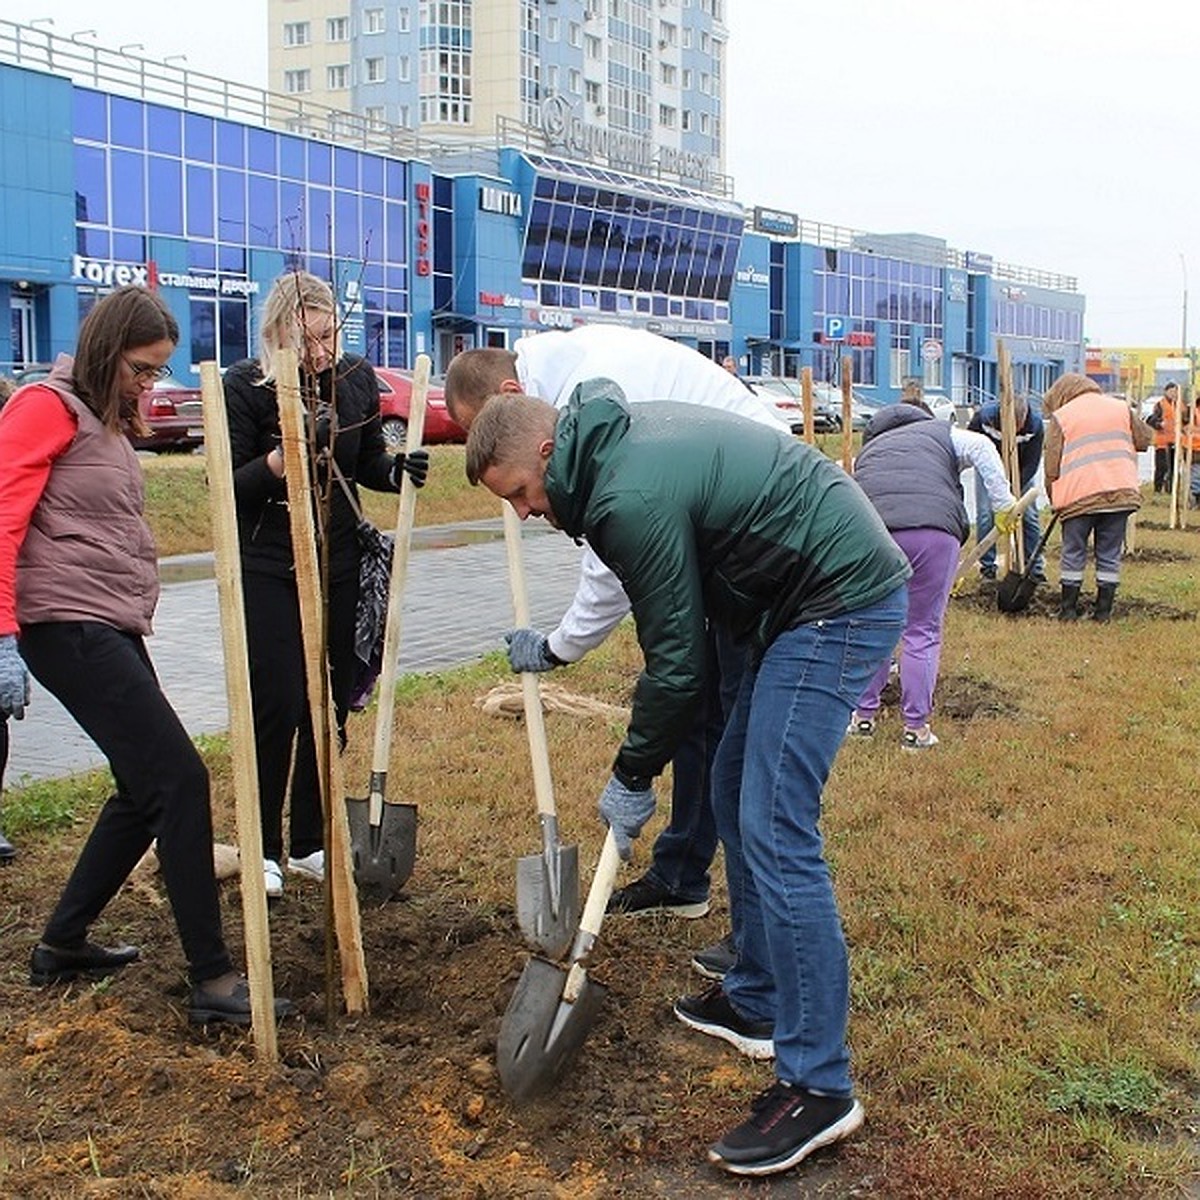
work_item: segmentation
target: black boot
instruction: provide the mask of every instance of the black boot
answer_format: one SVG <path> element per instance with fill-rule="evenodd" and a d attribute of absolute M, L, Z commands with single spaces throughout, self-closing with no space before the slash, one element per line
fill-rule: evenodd
<path fill-rule="evenodd" d="M 1074 621 L 1079 619 L 1078 601 L 1081 587 L 1080 583 L 1072 583 L 1062 582 L 1061 587 L 1061 597 L 1059 615 L 1059 620 Z"/>
<path fill-rule="evenodd" d="M 7 838 L 1 830 L 0 832 L 0 866 L 6 865 L 14 859 L 17 853 L 16 849 Z"/>
<path fill-rule="evenodd" d="M 1117 587 L 1117 583 L 1099 583 L 1098 587 L 1096 604 L 1093 613 L 1093 619 L 1100 622 L 1108 622 L 1111 618 L 1114 600 Z"/>

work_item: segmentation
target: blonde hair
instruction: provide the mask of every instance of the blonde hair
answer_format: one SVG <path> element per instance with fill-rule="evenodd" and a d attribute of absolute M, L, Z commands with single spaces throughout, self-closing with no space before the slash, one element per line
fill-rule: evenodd
<path fill-rule="evenodd" d="M 557 409 L 541 400 L 518 393 L 501 393 L 488 398 L 471 424 L 466 445 L 466 471 L 469 482 L 477 486 L 488 467 L 533 464 L 539 460 L 538 447 L 543 440 L 554 437 L 559 414 Z"/>
<path fill-rule="evenodd" d="M 303 321 L 306 314 L 317 312 L 329 312 L 337 321 L 338 309 L 330 284 L 307 271 L 296 270 L 279 277 L 274 283 L 264 303 L 261 315 L 259 362 L 264 383 L 275 378 L 277 352 L 282 349 L 292 349 L 303 357 Z M 341 357 L 340 327 L 333 355 L 335 361 Z"/>

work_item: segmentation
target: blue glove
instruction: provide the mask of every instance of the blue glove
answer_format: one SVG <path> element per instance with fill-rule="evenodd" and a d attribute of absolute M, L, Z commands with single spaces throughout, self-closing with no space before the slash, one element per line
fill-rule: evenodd
<path fill-rule="evenodd" d="M 520 628 L 508 631 L 505 635 L 510 665 L 514 672 L 546 672 L 564 664 L 562 660 L 553 655 L 549 649 L 548 639 L 534 628 Z"/>
<path fill-rule="evenodd" d="M 0 712 L 19 720 L 23 719 L 25 706 L 30 702 L 30 678 L 24 663 L 18 652 L 16 634 L 0 635 Z"/>
<path fill-rule="evenodd" d="M 627 862 L 631 856 L 631 841 L 640 835 L 642 828 L 655 812 L 656 802 L 652 788 L 637 791 L 627 788 L 614 775 L 609 781 L 600 798 L 598 807 L 601 816 L 613 832 L 620 858 Z"/>
<path fill-rule="evenodd" d="M 406 472 L 414 486 L 420 489 L 425 484 L 429 468 L 429 451 L 424 448 L 417 448 L 407 452 L 400 452 L 395 455 L 391 475 L 393 485 L 399 488 L 401 483 L 401 472 Z"/>

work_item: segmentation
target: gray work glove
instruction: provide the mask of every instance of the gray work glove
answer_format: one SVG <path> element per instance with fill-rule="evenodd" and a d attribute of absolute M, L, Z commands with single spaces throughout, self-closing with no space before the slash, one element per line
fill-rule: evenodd
<path fill-rule="evenodd" d="M 0 713 L 10 715 L 16 719 L 23 719 L 25 707 L 30 702 L 30 676 L 18 651 L 16 634 L 0 635 Z"/>
<path fill-rule="evenodd" d="M 653 789 L 648 787 L 644 790 L 630 790 L 613 775 L 607 784 L 599 800 L 599 812 L 612 831 L 620 857 L 624 862 L 631 858 L 631 841 L 640 835 L 642 828 L 655 812 L 656 803 Z"/>
<path fill-rule="evenodd" d="M 563 661 L 550 651 L 547 637 L 533 628 L 518 628 L 507 632 L 504 637 L 508 647 L 508 657 L 513 672 L 546 672 L 564 664 Z"/>

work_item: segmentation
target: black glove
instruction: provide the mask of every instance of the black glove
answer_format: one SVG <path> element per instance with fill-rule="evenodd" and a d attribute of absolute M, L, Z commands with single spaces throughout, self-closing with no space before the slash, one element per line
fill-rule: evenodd
<path fill-rule="evenodd" d="M 325 401 L 318 401 L 314 413 L 314 448 L 318 453 L 327 449 L 330 444 L 331 423 L 333 410 L 332 405 Z"/>
<path fill-rule="evenodd" d="M 417 448 L 406 453 L 400 452 L 396 454 L 391 472 L 392 485 L 399 489 L 401 481 L 401 472 L 406 472 L 414 486 L 420 489 L 425 484 L 429 468 L 429 454 L 426 448 Z"/>

